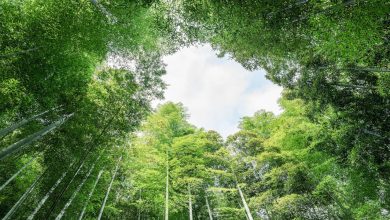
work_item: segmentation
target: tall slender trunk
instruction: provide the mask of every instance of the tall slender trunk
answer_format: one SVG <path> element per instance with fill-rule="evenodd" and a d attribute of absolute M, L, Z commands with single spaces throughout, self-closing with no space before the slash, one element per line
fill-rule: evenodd
<path fill-rule="evenodd" d="M 33 190 L 41 178 L 42 178 L 46 171 L 45 171 L 40 175 L 35 179 L 35 180 L 25 192 L 20 198 L 8 212 L 3 218 L 2 220 L 5 220 L 10 219 L 15 212 L 17 210 L 27 197 Z"/>
<path fill-rule="evenodd" d="M 253 218 L 251 214 L 250 210 L 247 204 L 243 193 L 239 185 L 237 177 L 234 171 L 233 167 L 231 167 L 232 172 L 234 176 L 237 188 L 243 204 L 248 218 L 249 220 L 253 220 Z"/>
<path fill-rule="evenodd" d="M 0 138 L 4 137 L 5 136 L 11 132 L 19 128 L 25 124 L 26 124 L 43 115 L 44 115 L 53 110 L 57 108 L 53 108 L 53 109 L 48 110 L 37 114 L 30 117 L 31 118 L 24 119 L 18 122 L 17 122 L 10 126 L 6 128 L 1 129 L 0 132 Z"/>
<path fill-rule="evenodd" d="M 322 67 L 317 68 L 320 69 L 332 69 L 332 68 L 336 70 L 351 70 L 360 71 L 377 72 L 390 72 L 390 69 L 378 67 L 344 67 L 339 68 L 330 66 L 324 66 Z"/>
<path fill-rule="evenodd" d="M 69 169 L 73 164 L 72 162 L 69 166 L 68 170 L 66 170 L 56 182 L 50 189 L 46 194 L 41 200 L 38 204 L 37 206 L 27 219 L 30 220 L 32 220 L 35 216 L 36 214 L 41 208 L 45 203 L 49 197 L 62 181 L 65 177 L 69 171 Z"/>
<path fill-rule="evenodd" d="M 249 220 L 248 216 L 246 211 L 244 212 L 246 219 L 247 220 Z M 240 202 L 239 205 L 240 209 L 242 209 L 242 206 Z"/>
<path fill-rule="evenodd" d="M 0 191 L 4 189 L 8 184 L 22 172 L 33 160 L 35 160 L 36 157 L 31 158 L 26 164 L 24 164 L 22 168 L 21 168 L 12 176 L 0 187 Z"/>
<path fill-rule="evenodd" d="M 193 220 L 192 205 L 191 190 L 190 185 L 188 185 L 188 193 L 189 201 L 188 205 L 189 213 L 189 220 Z"/>
<path fill-rule="evenodd" d="M 207 209 L 208 209 L 209 219 L 212 220 L 213 220 L 213 217 L 211 209 L 209 203 L 207 195 L 205 197 Z"/>
<path fill-rule="evenodd" d="M 22 54 L 28 53 L 32 51 L 34 51 L 40 48 L 41 47 L 34 47 L 36 48 L 32 48 L 24 50 L 18 51 L 13 53 L 5 54 L 0 54 L 0 58 L 4 58 L 16 56 Z"/>
<path fill-rule="evenodd" d="M 57 216 L 55 220 L 59 220 L 62 219 L 62 218 L 65 213 L 67 209 L 71 204 L 86 181 L 92 172 L 95 166 L 96 161 L 91 167 L 88 172 L 86 176 L 84 177 L 82 181 L 73 193 L 71 197 L 67 202 L 61 211 Z"/>
<path fill-rule="evenodd" d="M 84 158 L 83 162 L 80 164 L 76 171 L 73 175 L 69 182 L 67 184 L 61 191 L 59 195 L 58 195 L 54 201 L 54 202 L 51 206 L 49 211 L 46 217 L 46 219 L 49 219 L 51 215 L 51 214 L 54 210 L 55 206 L 56 208 L 57 203 L 60 199 L 64 193 L 69 187 L 72 182 L 73 182 L 75 178 L 78 174 L 83 166 L 84 166 L 85 160 L 87 158 Z"/>
<path fill-rule="evenodd" d="M 86 151 L 86 152 L 83 157 L 84 158 L 80 158 L 78 168 L 76 172 L 77 173 L 79 170 L 83 165 L 88 156 L 92 151 L 92 150 L 96 148 L 95 146 L 97 146 L 100 140 L 100 137 L 103 135 L 113 122 L 115 117 L 119 112 L 122 108 L 122 105 L 113 115 L 105 125 L 98 136 L 96 136 L 89 142 L 90 146 Z M 47 211 L 46 219 L 49 219 L 57 204 L 61 199 L 61 198 L 66 190 L 67 190 L 74 179 L 76 174 L 75 174 L 72 179 L 68 182 L 66 184 L 61 192 L 54 201 L 51 206 L 48 212 Z"/>
<path fill-rule="evenodd" d="M 78 219 L 78 220 L 82 220 L 83 217 L 85 213 L 86 208 L 88 204 L 88 203 L 90 200 L 96 187 L 103 172 L 103 170 L 100 170 L 98 175 L 92 188 L 89 194 L 88 195 L 87 200 L 86 200 L 82 210 Z"/>
<path fill-rule="evenodd" d="M 118 161 L 110 183 L 105 195 L 105 197 L 102 204 L 99 214 L 97 219 L 100 220 L 102 216 L 105 206 L 106 203 L 112 186 L 114 180 L 116 176 L 117 172 L 119 168 L 119 164 L 122 159 L 122 156 L 121 156 Z"/>
<path fill-rule="evenodd" d="M 241 198 L 245 209 L 249 220 L 253 220 L 253 218 L 251 214 L 250 210 L 247 204 L 244 196 L 240 187 L 238 183 L 237 182 L 237 187 Z"/>
<path fill-rule="evenodd" d="M 166 184 L 165 201 L 165 220 L 168 220 L 169 218 L 169 168 L 168 147 L 166 150 Z"/>
<path fill-rule="evenodd" d="M 141 209 L 142 208 L 138 207 L 138 220 L 142 219 L 141 218 Z M 141 192 L 142 194 L 142 189 L 140 189 L 139 194 L 139 198 L 140 202 L 142 200 L 142 196 Z"/>
<path fill-rule="evenodd" d="M 0 152 L 0 161 L 11 155 L 11 154 L 16 152 L 22 149 L 23 147 L 28 145 L 41 138 L 50 132 L 58 127 L 74 114 L 72 112 L 72 114 L 64 116 L 62 118 L 37 132 L 33 134 L 32 134 L 25 138 L 15 143 L 4 149 Z"/>
<path fill-rule="evenodd" d="M 110 23 L 116 23 L 117 21 L 117 19 L 113 16 L 111 12 L 110 12 L 102 5 L 96 0 L 90 0 L 93 5 L 100 10 L 100 12 L 104 14 L 108 19 Z"/>

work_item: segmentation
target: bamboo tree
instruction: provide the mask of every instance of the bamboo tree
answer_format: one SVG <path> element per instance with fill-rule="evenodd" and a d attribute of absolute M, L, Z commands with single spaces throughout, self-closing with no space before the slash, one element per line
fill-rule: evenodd
<path fill-rule="evenodd" d="M 12 176 L 0 187 L 0 191 L 4 189 L 8 184 L 22 172 L 30 163 L 36 159 L 36 157 L 34 157 L 30 159 L 27 163 L 23 165 L 23 167 L 21 168 Z"/>
<path fill-rule="evenodd" d="M 89 170 L 87 174 L 83 179 L 82 181 L 73 193 L 72 195 L 67 202 L 59 214 L 57 215 L 56 220 L 58 220 L 62 219 L 62 218 L 65 213 L 67 209 L 71 204 L 86 181 L 92 172 L 95 166 L 95 163 L 98 162 L 99 156 L 96 161 L 94 163 Z"/>
<path fill-rule="evenodd" d="M 103 168 L 102 170 L 100 170 L 98 174 L 94 184 L 91 190 L 88 195 L 87 200 L 86 200 L 82 210 L 78 219 L 78 220 L 82 220 L 83 217 L 85 213 L 86 208 L 88 204 L 88 203 L 90 200 L 96 187 L 103 172 Z"/>
<path fill-rule="evenodd" d="M 117 21 L 117 19 L 113 16 L 111 12 L 110 12 L 96 0 L 90 0 L 92 4 L 102 12 L 108 19 L 110 23 L 116 23 Z"/>
<path fill-rule="evenodd" d="M 208 197 L 209 196 L 205 195 L 206 205 L 208 210 L 209 218 L 211 220 L 213 220 L 213 217 L 211 209 L 209 204 Z"/>
<path fill-rule="evenodd" d="M 10 126 L 6 128 L 1 129 L 0 132 L 0 138 L 4 137 L 5 136 L 11 132 L 30 122 L 34 120 L 39 117 L 44 115 L 47 114 L 47 113 L 59 108 L 60 107 L 56 107 L 56 108 L 51 109 L 37 114 L 30 117 L 31 118 L 24 119 L 18 122 L 17 122 Z"/>
<path fill-rule="evenodd" d="M 119 164 L 122 159 L 122 156 L 121 156 L 118 161 L 113 174 L 112 178 L 105 195 L 101 208 L 99 212 L 99 214 L 97 219 L 100 220 L 102 216 L 105 206 L 106 203 L 112 186 L 113 182 L 115 179 L 117 172 L 119 168 Z"/>
<path fill-rule="evenodd" d="M 21 50 L 13 53 L 5 54 L 0 54 L 0 58 L 5 58 L 17 56 L 21 54 L 25 54 L 39 49 L 41 47 L 37 47 L 28 49 L 24 50 Z"/>
<path fill-rule="evenodd" d="M 189 216 L 189 220 L 193 220 L 192 205 L 191 190 L 189 183 L 188 185 L 188 195 L 189 203 L 188 201 Z"/>
<path fill-rule="evenodd" d="M 241 199 L 245 209 L 247 216 L 249 220 L 253 220 L 253 218 L 248 205 L 247 204 L 243 193 L 240 186 L 239 185 L 237 177 L 232 167 L 233 174 L 235 179 L 236 185 L 237 188 Z"/>
<path fill-rule="evenodd" d="M 166 153 L 166 181 L 165 198 L 165 220 L 168 220 L 169 218 L 169 167 L 168 148 L 167 146 Z"/>
<path fill-rule="evenodd" d="M 69 187 L 72 182 L 73 182 L 75 178 L 78 174 L 84 165 L 85 161 L 86 161 L 86 157 L 85 157 L 82 162 L 78 167 L 76 171 L 73 175 L 69 182 L 64 187 L 61 191 L 59 195 L 56 198 L 54 202 L 51 206 L 49 211 L 47 215 L 47 218 L 49 218 L 55 207 L 56 207 L 57 203 L 62 197 L 65 192 Z"/>
<path fill-rule="evenodd" d="M 38 176 L 35 180 L 25 192 L 14 205 L 3 218 L 2 220 L 6 220 L 11 218 L 15 212 L 25 200 L 34 189 L 37 184 L 42 178 L 46 171 L 46 169 L 42 174 Z"/>
<path fill-rule="evenodd" d="M 16 152 L 20 150 L 26 146 L 41 138 L 50 132 L 57 128 L 62 124 L 69 118 L 73 116 L 73 112 L 72 114 L 63 117 L 57 121 L 35 133 L 15 143 L 4 149 L 0 152 L 0 161 L 11 155 L 11 154 Z"/>
<path fill-rule="evenodd" d="M 41 208 L 45 203 L 53 191 L 55 190 L 65 177 L 69 171 L 69 169 L 73 164 L 73 162 L 72 162 L 69 167 L 60 177 L 50 189 L 46 194 L 40 201 L 37 206 L 27 219 L 30 220 L 32 220 Z"/>

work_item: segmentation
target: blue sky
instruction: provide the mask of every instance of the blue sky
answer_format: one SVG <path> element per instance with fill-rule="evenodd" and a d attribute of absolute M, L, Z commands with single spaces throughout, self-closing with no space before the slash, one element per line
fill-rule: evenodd
<path fill-rule="evenodd" d="M 252 72 L 246 70 L 239 64 L 233 60 L 226 57 L 222 58 L 218 58 L 215 53 L 209 45 L 185 48 L 170 56 L 164 57 L 164 61 L 167 65 L 167 74 L 163 77 L 168 86 L 165 95 L 165 100 L 161 100 L 153 104 L 163 103 L 167 101 L 180 102 L 187 108 L 190 115 L 189 121 L 196 126 L 205 128 L 207 130 L 215 130 L 225 137 L 236 132 L 238 123 L 243 116 L 251 115 L 258 110 L 263 109 L 279 114 L 281 110 L 277 103 L 282 89 L 265 79 L 265 72 L 261 70 Z"/>

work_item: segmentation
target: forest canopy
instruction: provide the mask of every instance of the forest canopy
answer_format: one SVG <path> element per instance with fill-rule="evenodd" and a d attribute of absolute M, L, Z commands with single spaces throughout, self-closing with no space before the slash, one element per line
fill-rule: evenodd
<path fill-rule="evenodd" d="M 64 0 L 0 0 L 0 218 L 8 219 L 225 219 L 390 219 L 390 2 L 386 0 L 242 0 Z M 230 57 L 250 71 L 264 69 L 269 80 L 284 88 L 279 103 L 284 111 L 279 115 L 259 109 L 254 115 L 242 117 L 239 124 L 239 131 L 224 139 L 215 131 L 199 128 L 189 123 L 186 108 L 180 103 L 168 102 L 152 109 L 152 101 L 163 98 L 167 86 L 162 77 L 166 72 L 162 58 L 185 47 L 209 43 L 220 57 Z"/>

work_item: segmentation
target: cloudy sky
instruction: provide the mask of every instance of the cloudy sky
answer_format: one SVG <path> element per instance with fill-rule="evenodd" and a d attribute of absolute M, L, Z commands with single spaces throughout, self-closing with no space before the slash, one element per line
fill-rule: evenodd
<path fill-rule="evenodd" d="M 165 99 L 157 103 L 163 103 L 167 101 L 180 102 L 187 108 L 190 115 L 189 122 L 198 127 L 202 127 L 208 130 L 214 130 L 220 133 L 224 137 L 237 131 L 237 126 L 240 119 L 244 116 L 251 115 L 257 110 L 262 109 L 273 112 L 277 114 L 281 112 L 277 102 L 282 89 L 265 79 L 265 71 L 260 71 L 250 72 L 246 70 L 239 64 L 228 58 L 218 58 L 215 53 L 209 45 L 185 48 L 175 54 L 165 57 L 164 61 L 167 65 L 167 74 L 163 77 L 168 86 L 165 95 Z"/>

